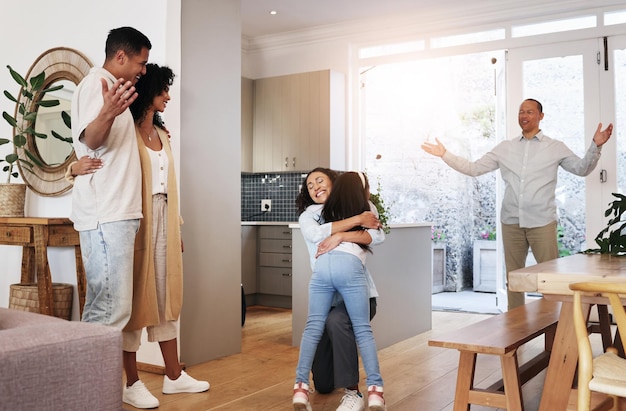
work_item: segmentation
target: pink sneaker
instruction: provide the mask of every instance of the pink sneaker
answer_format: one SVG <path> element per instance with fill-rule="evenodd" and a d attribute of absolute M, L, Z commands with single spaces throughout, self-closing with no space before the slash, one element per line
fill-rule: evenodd
<path fill-rule="evenodd" d="M 309 402 L 309 386 L 305 383 L 299 382 L 294 385 L 294 389 L 293 400 L 294 411 L 313 411 Z"/>
<path fill-rule="evenodd" d="M 373 385 L 368 387 L 368 406 L 370 411 L 386 411 L 385 401 L 383 395 L 383 387 Z"/>

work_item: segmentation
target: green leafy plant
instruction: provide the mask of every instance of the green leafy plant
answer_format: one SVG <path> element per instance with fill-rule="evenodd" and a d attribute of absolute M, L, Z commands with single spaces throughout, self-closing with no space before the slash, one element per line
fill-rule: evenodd
<path fill-rule="evenodd" d="M 595 253 L 617 255 L 622 255 L 626 254 L 626 234 L 623 233 L 626 226 L 626 221 L 622 221 L 622 217 L 626 210 L 626 196 L 618 193 L 611 193 L 617 199 L 609 203 L 609 207 L 605 212 L 605 217 L 612 216 L 607 223 L 607 227 L 600 231 L 595 240 L 600 249 L 589 249 L 584 251 L 584 253 Z"/>
<path fill-rule="evenodd" d="M 60 104 L 58 99 L 42 99 L 46 93 L 62 89 L 64 85 L 57 85 L 44 89 L 46 76 L 44 71 L 26 80 L 25 78 L 9 66 L 7 66 L 11 76 L 21 88 L 18 95 L 24 98 L 17 98 L 5 89 L 3 94 L 12 102 L 17 103 L 17 111 L 15 117 L 4 111 L 1 116 L 13 127 L 14 133 L 12 139 L 0 138 L 0 145 L 13 143 L 13 151 L 0 159 L 0 163 L 4 163 L 2 170 L 7 173 L 6 183 L 10 183 L 12 178 L 18 178 L 18 172 L 14 168 L 19 163 L 22 169 L 31 172 L 35 165 L 42 167 L 43 165 L 40 159 L 28 149 L 27 144 L 29 135 L 42 139 L 48 138 L 47 134 L 41 133 L 35 130 L 38 107 L 54 107 Z M 72 142 L 71 138 L 65 138 L 52 130 L 53 137 L 68 143 Z M 65 124 L 70 128 L 71 120 L 68 113 L 62 112 L 62 117 Z M 21 151 L 25 154 L 26 158 L 20 156 Z"/>
<path fill-rule="evenodd" d="M 389 224 L 390 216 L 389 207 L 385 203 L 383 199 L 381 194 L 382 190 L 381 183 L 379 178 L 377 182 L 377 193 L 374 194 L 370 193 L 370 200 L 376 207 L 379 214 L 379 220 L 386 235 L 390 233 L 390 229 Z"/>
<path fill-rule="evenodd" d="M 571 255 L 571 251 L 563 244 L 564 233 L 564 229 L 561 225 L 557 225 L 557 240 L 559 255 L 559 257 L 567 256 Z"/>

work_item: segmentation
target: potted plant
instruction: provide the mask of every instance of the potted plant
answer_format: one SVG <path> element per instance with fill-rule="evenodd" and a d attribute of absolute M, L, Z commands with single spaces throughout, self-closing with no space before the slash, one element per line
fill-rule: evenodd
<path fill-rule="evenodd" d="M 599 248 L 585 250 L 584 253 L 592 253 L 609 254 L 617 256 L 626 255 L 626 234 L 623 232 L 626 227 L 626 221 L 622 221 L 622 217 L 626 210 L 626 196 L 618 193 L 611 193 L 617 199 L 610 203 L 608 208 L 605 212 L 605 217 L 612 216 L 607 223 L 607 227 L 600 231 L 596 237 L 595 241 Z"/>
<path fill-rule="evenodd" d="M 378 178 L 377 185 L 377 193 L 370 193 L 370 201 L 376 206 L 379 216 L 379 220 L 386 235 L 390 233 L 389 221 L 390 217 L 389 208 L 385 203 L 382 197 L 382 189 L 381 185 L 380 178 Z"/>
<path fill-rule="evenodd" d="M 18 98 L 5 89 L 4 94 L 8 100 L 16 104 L 15 116 L 3 111 L 2 116 L 13 129 L 13 138 L 0 138 L 0 146 L 12 143 L 13 149 L 0 160 L 2 164 L 2 171 L 6 173 L 5 183 L 0 183 L 0 216 L 11 217 L 22 217 L 24 213 L 24 205 L 26 185 L 22 183 L 13 183 L 11 179 L 18 178 L 18 171 L 32 172 L 34 166 L 43 166 L 40 160 L 28 148 L 28 137 L 33 136 L 37 138 L 46 139 L 48 135 L 35 131 L 35 124 L 39 107 L 53 107 L 59 105 L 59 100 L 42 98 L 46 93 L 62 89 L 64 85 L 57 85 L 44 89 L 46 76 L 44 71 L 27 79 L 7 65 L 11 76 L 20 87 Z M 63 122 L 69 127 L 70 121 L 69 114 L 62 112 Z M 65 138 L 52 131 L 54 139 L 55 138 L 71 143 L 71 139 Z M 22 152 L 26 156 L 19 156 Z"/>

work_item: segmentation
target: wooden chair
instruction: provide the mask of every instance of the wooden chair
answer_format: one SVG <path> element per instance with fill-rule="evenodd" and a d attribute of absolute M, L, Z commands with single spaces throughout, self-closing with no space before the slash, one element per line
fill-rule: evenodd
<path fill-rule="evenodd" d="M 590 306 L 586 301 L 584 305 L 581 299 L 583 295 L 590 297 L 605 297 L 609 299 L 620 335 L 626 335 L 626 313 L 619 295 L 626 296 L 626 283 L 590 282 L 582 282 L 569 285 L 570 289 L 574 291 L 574 325 L 577 338 L 579 355 L 578 372 L 578 394 L 577 411 L 590 410 L 591 391 L 599 392 L 607 394 L 613 398 L 613 410 L 618 410 L 618 397 L 626 397 L 626 360 L 617 355 L 617 349 L 613 347 L 608 348 L 606 352 L 594 358 L 588 332 L 587 321 Z"/>

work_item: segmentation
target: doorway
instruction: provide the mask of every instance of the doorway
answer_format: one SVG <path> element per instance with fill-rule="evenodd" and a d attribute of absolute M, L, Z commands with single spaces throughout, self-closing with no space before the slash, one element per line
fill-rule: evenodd
<path fill-rule="evenodd" d="M 616 126 L 616 94 L 615 79 L 620 71 L 624 75 L 625 46 L 623 38 L 606 39 L 600 38 L 513 49 L 507 52 L 506 72 L 507 76 L 506 94 L 507 126 L 507 137 L 519 135 L 519 126 L 514 119 L 521 101 L 527 98 L 535 98 L 543 104 L 545 116 L 540 126 L 545 134 L 564 143 L 581 158 L 590 145 L 599 122 L 603 122 L 603 129 L 612 121 Z M 605 225 L 604 211 L 611 200 L 611 193 L 617 189 L 616 154 L 616 133 L 602 149 L 602 156 L 595 170 L 585 178 L 579 177 L 560 169 L 556 191 L 557 212 L 563 250 L 573 253 L 594 247 L 593 239 Z M 498 307 L 506 307 L 506 289 L 504 264 L 500 264 L 501 273 L 497 277 Z M 502 202 L 502 190 L 497 190 L 497 210 Z"/>

